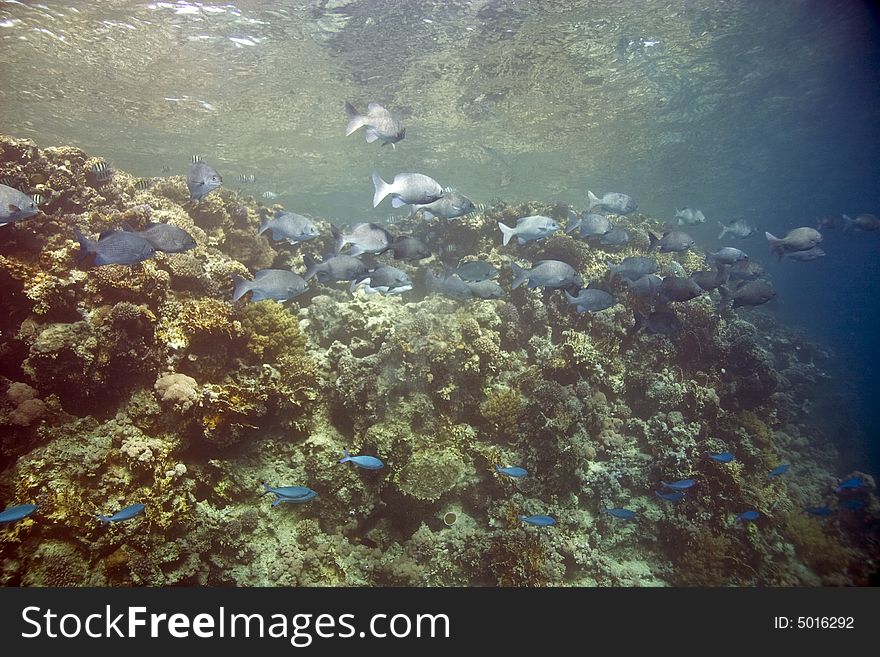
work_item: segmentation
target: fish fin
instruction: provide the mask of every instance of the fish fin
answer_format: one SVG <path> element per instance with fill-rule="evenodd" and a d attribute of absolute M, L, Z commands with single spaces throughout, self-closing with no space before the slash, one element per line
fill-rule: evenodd
<path fill-rule="evenodd" d="M 254 289 L 252 293 L 251 299 L 253 302 L 265 300 L 269 298 L 263 291 Z"/>
<path fill-rule="evenodd" d="M 345 239 L 341 234 L 339 230 L 335 225 L 331 224 L 330 227 L 332 236 L 334 240 L 333 254 L 337 256 L 345 245 Z M 352 250 L 352 256 L 354 253 Z"/>
<path fill-rule="evenodd" d="M 394 196 L 391 201 L 392 207 L 397 208 L 403 207 L 403 206 L 407 205 L 407 203 L 398 197 Z"/>
<path fill-rule="evenodd" d="M 512 237 L 515 233 L 516 229 L 499 222 L 498 225 L 503 235 L 502 245 L 507 245 Z"/>
<path fill-rule="evenodd" d="M 74 226 L 73 229 L 74 234 L 80 246 L 80 250 L 77 256 L 77 263 L 82 262 L 90 253 L 94 253 L 93 243 L 81 233 L 79 229 Z"/>
<path fill-rule="evenodd" d="M 391 192 L 393 185 L 386 183 L 377 172 L 373 172 L 372 177 L 374 188 L 373 207 L 377 207 L 380 202 Z"/>
<path fill-rule="evenodd" d="M 302 278 L 306 281 L 312 278 L 315 274 L 317 270 L 318 264 L 313 257 L 307 254 L 303 254 L 303 261 L 306 267 L 306 271 Z"/>
<path fill-rule="evenodd" d="M 273 508 L 276 507 L 285 501 L 286 501 L 284 497 L 278 496 L 275 501 L 273 501 L 271 505 Z"/>
<path fill-rule="evenodd" d="M 267 217 L 264 216 L 261 220 L 260 226 L 259 227 L 258 234 L 261 235 L 267 230 L 271 228 L 270 224 L 271 220 Z M 274 228 L 272 231 L 272 238 L 275 239 Z"/>
<path fill-rule="evenodd" d="M 521 267 L 515 262 L 511 262 L 511 269 L 515 278 L 512 282 L 511 289 L 515 289 L 521 285 L 528 277 L 528 273 L 525 269 Z"/>
<path fill-rule="evenodd" d="M 566 299 L 569 304 L 572 304 L 576 302 L 577 297 L 574 296 L 570 294 L 567 290 L 563 290 Z"/>
<path fill-rule="evenodd" d="M 344 448 L 343 452 L 343 458 L 339 460 L 339 463 L 344 463 L 350 460 L 351 456 L 347 449 Z"/>
<path fill-rule="evenodd" d="M 367 143 L 372 143 L 379 139 L 379 132 L 373 127 L 371 126 L 366 128 L 365 134 L 365 138 Z"/>
<path fill-rule="evenodd" d="M 718 238 L 719 240 L 723 238 L 728 231 L 729 230 L 727 226 L 725 226 L 722 222 L 718 221 L 718 226 L 722 229 L 720 235 L 719 233 Z"/>
<path fill-rule="evenodd" d="M 651 231 L 647 231 L 649 239 L 649 246 L 648 250 L 649 252 L 655 249 L 661 238 L 659 238 L 656 234 Z"/>
<path fill-rule="evenodd" d="M 357 257 L 365 252 L 363 248 L 359 245 L 353 244 L 349 254 L 353 257 Z"/>
<path fill-rule="evenodd" d="M 855 222 L 851 217 L 845 214 L 841 215 L 844 220 L 844 230 L 848 230 Z"/>
<path fill-rule="evenodd" d="M 348 121 L 346 129 L 346 136 L 349 136 L 364 125 L 366 118 L 357 111 L 350 103 L 346 102 L 344 107 L 348 118 Z"/>
<path fill-rule="evenodd" d="M 232 279 L 234 287 L 232 301 L 235 302 L 239 300 L 243 296 L 251 289 L 251 282 L 238 275 L 233 274 Z"/>
<path fill-rule="evenodd" d="M 601 204 L 601 200 L 597 197 L 590 191 L 588 189 L 588 199 L 589 203 L 588 210 L 592 210 L 596 206 Z"/>
<path fill-rule="evenodd" d="M 767 240 L 772 244 L 770 245 L 775 245 L 780 242 L 783 241 L 772 234 L 769 232 L 765 232 L 765 236 Z"/>
<path fill-rule="evenodd" d="M 100 520 L 102 524 L 102 525 L 106 525 L 110 523 L 111 522 L 110 517 L 102 515 L 96 515 L 96 518 Z"/>

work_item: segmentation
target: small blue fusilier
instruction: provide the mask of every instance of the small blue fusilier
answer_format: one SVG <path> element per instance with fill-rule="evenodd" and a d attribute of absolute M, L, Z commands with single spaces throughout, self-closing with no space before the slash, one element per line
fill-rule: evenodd
<path fill-rule="evenodd" d="M 136 503 L 110 516 L 99 515 L 95 516 L 105 524 L 127 520 L 132 518 L 142 513 L 145 509 L 145 505 L 141 503 Z"/>
<path fill-rule="evenodd" d="M 318 496 L 317 492 L 307 487 L 301 486 L 271 487 L 264 483 L 262 484 L 266 491 L 261 495 L 274 494 L 276 497 L 272 504 L 272 508 L 282 503 L 293 503 L 298 504 L 308 502 L 312 500 Z"/>
<path fill-rule="evenodd" d="M 37 506 L 33 504 L 25 504 L 21 505 L 10 507 L 0 512 L 0 525 L 16 522 L 25 518 L 33 513 L 37 508 Z"/>
<path fill-rule="evenodd" d="M 375 470 L 383 468 L 385 464 L 378 458 L 373 456 L 365 455 L 351 456 L 347 450 L 344 450 L 343 458 L 338 463 L 345 463 L 350 462 L 360 468 Z"/>
<path fill-rule="evenodd" d="M 552 526 L 556 524 L 556 520 L 554 518 L 547 515 L 534 515 L 528 516 L 520 515 L 519 518 L 521 521 L 534 526 Z"/>

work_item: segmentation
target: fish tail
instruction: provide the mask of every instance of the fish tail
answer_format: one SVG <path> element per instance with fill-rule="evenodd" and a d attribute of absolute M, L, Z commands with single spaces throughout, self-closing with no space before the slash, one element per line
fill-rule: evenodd
<path fill-rule="evenodd" d="M 261 215 L 261 220 L 258 233 L 260 235 L 270 228 L 270 224 L 272 220 L 266 215 Z"/>
<path fill-rule="evenodd" d="M 345 243 L 344 237 L 341 234 L 339 230 L 335 225 L 331 224 L 330 229 L 331 229 L 331 233 L 334 239 L 334 244 L 333 251 L 334 255 L 338 255 L 341 251 Z M 353 252 L 352 255 L 356 255 Z"/>
<path fill-rule="evenodd" d="M 80 250 L 77 256 L 77 262 L 80 263 L 91 253 L 95 252 L 94 243 L 84 236 L 78 228 L 74 226 L 73 229 L 74 235 L 78 242 L 80 247 Z"/>
<path fill-rule="evenodd" d="M 343 458 L 339 460 L 339 463 L 344 463 L 348 462 L 351 458 L 351 454 L 345 449 L 343 451 Z"/>
<path fill-rule="evenodd" d="M 237 275 L 232 275 L 232 279 L 234 286 L 232 301 L 235 302 L 239 300 L 245 294 L 251 289 L 251 282 Z"/>
<path fill-rule="evenodd" d="M 846 230 L 850 228 L 855 222 L 851 217 L 845 214 L 841 215 L 844 220 L 844 230 Z"/>
<path fill-rule="evenodd" d="M 374 187 L 373 207 L 377 207 L 380 202 L 392 191 L 392 185 L 385 182 L 377 172 L 373 172 L 372 176 L 372 180 Z"/>
<path fill-rule="evenodd" d="M 498 225 L 503 235 L 502 245 L 507 245 L 512 237 L 515 235 L 515 228 L 512 228 L 500 222 L 499 221 Z"/>
<path fill-rule="evenodd" d="M 306 282 L 316 275 L 318 264 L 313 257 L 307 254 L 303 254 L 303 261 L 306 267 L 306 271 L 303 278 Z"/>
<path fill-rule="evenodd" d="M 350 136 L 354 132 L 365 124 L 366 117 L 360 114 L 356 108 L 347 101 L 344 106 L 348 119 L 346 130 L 346 136 Z"/>
<path fill-rule="evenodd" d="M 654 250 L 657 246 L 661 238 L 651 231 L 647 231 L 649 239 L 649 246 L 648 251 Z"/>
<path fill-rule="evenodd" d="M 632 328 L 628 331 L 627 335 L 629 336 L 633 335 L 643 328 L 646 321 L 646 317 L 642 313 L 635 309 L 633 313 L 634 319 L 634 324 Z"/>
<path fill-rule="evenodd" d="M 571 304 L 576 303 L 577 299 L 578 298 L 570 294 L 567 290 L 563 290 L 564 292 L 565 297 L 568 303 Z"/>
<path fill-rule="evenodd" d="M 100 520 L 103 525 L 109 524 L 111 521 L 109 517 L 108 516 L 100 515 L 96 515 L 96 518 Z"/>
<path fill-rule="evenodd" d="M 588 200 L 589 202 L 588 211 L 593 209 L 596 206 L 601 204 L 601 200 L 590 191 L 588 189 Z"/>
<path fill-rule="evenodd" d="M 782 241 L 781 239 L 776 237 L 772 234 L 769 232 L 765 232 L 765 236 L 768 241 L 772 246 L 776 246 L 778 243 Z"/>
<path fill-rule="evenodd" d="M 725 226 L 722 222 L 718 221 L 718 226 L 722 229 L 721 232 L 718 236 L 719 240 L 723 238 L 729 230 L 727 226 Z"/>
<path fill-rule="evenodd" d="M 528 275 L 528 271 L 527 271 L 514 262 L 511 263 L 511 268 L 514 275 L 514 279 L 512 283 L 511 289 L 515 289 L 528 279 Z"/>

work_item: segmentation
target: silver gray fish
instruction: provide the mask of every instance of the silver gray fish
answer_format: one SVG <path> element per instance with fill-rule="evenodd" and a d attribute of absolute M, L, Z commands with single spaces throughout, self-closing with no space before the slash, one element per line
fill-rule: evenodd
<path fill-rule="evenodd" d="M 286 241 L 292 245 L 312 239 L 319 236 L 320 232 L 312 220 L 302 215 L 287 211 L 277 210 L 272 218 L 263 215 L 259 229 L 259 235 L 271 230 L 272 241 Z"/>
<path fill-rule="evenodd" d="M 753 280 L 765 275 L 766 271 L 762 265 L 756 261 L 750 260 L 737 262 L 726 270 L 730 281 Z"/>
<path fill-rule="evenodd" d="M 723 266 L 719 266 L 715 271 L 698 271 L 691 274 L 690 278 L 705 291 L 711 291 L 727 283 L 729 277 L 727 268 Z"/>
<path fill-rule="evenodd" d="M 99 266 L 113 264 L 134 264 L 152 257 L 155 253 L 155 248 L 143 237 L 133 232 L 119 231 L 106 231 L 100 235 L 98 241 L 89 240 L 74 226 L 73 231 L 80 246 L 80 251 L 77 259 L 79 263 L 90 255 L 94 255 L 94 265 Z"/>
<path fill-rule="evenodd" d="M 822 235 L 815 229 L 807 227 L 800 227 L 791 230 L 782 238 L 778 238 L 766 231 L 765 236 L 769 243 L 773 252 L 777 254 L 780 261 L 786 252 L 805 251 L 812 248 L 822 241 Z"/>
<path fill-rule="evenodd" d="M 504 297 L 504 290 L 494 281 L 489 279 L 477 281 L 466 281 L 466 284 L 474 296 L 483 299 L 498 299 Z"/>
<path fill-rule="evenodd" d="M 237 301 L 249 291 L 253 292 L 251 300 L 256 301 L 270 299 L 284 302 L 301 294 L 309 288 L 306 281 L 300 276 L 288 270 L 274 269 L 266 269 L 255 272 L 253 281 L 249 281 L 237 275 L 233 275 L 234 290 L 232 300 L 233 302 Z"/>
<path fill-rule="evenodd" d="M 712 262 L 725 265 L 732 265 L 740 261 L 749 259 L 749 256 L 742 250 L 731 247 L 724 247 L 715 252 L 707 254 L 707 258 Z"/>
<path fill-rule="evenodd" d="M 689 207 L 680 210 L 676 208 L 674 218 L 678 225 L 691 225 L 691 226 L 705 223 L 706 219 L 702 211 Z"/>
<path fill-rule="evenodd" d="M 192 236 L 185 230 L 171 224 L 163 223 L 149 223 L 142 231 L 135 231 L 130 225 L 123 223 L 123 230 L 135 233 L 145 239 L 158 251 L 169 253 L 181 253 L 196 247 L 196 243 Z"/>
<path fill-rule="evenodd" d="M 201 201 L 208 193 L 222 185 L 222 179 L 217 171 L 202 161 L 196 161 L 191 164 L 187 177 L 187 185 L 191 199 L 197 202 Z"/>
<path fill-rule="evenodd" d="M 428 204 L 440 198 L 443 193 L 442 187 L 436 180 L 420 173 L 398 173 L 390 184 L 385 182 L 378 173 L 374 171 L 372 178 L 374 188 L 373 207 L 377 207 L 380 202 L 388 195 L 392 195 L 392 207 L 401 207 L 408 204 L 423 205 Z"/>
<path fill-rule="evenodd" d="M 514 290 L 528 280 L 528 289 L 539 287 L 554 288 L 582 287 L 582 279 L 576 270 L 566 263 L 556 260 L 542 260 L 534 263 L 532 270 L 526 270 L 515 263 L 511 263 L 514 279 L 511 286 Z"/>
<path fill-rule="evenodd" d="M 668 310 L 660 310 L 653 312 L 646 316 L 636 310 L 634 313 L 634 327 L 628 332 L 631 335 L 643 329 L 652 334 L 660 334 L 668 336 L 673 336 L 682 330 L 683 325 L 680 319 L 672 312 Z"/>
<path fill-rule="evenodd" d="M 620 264 L 615 264 L 611 262 L 605 262 L 610 272 L 615 273 L 626 279 L 634 281 L 645 275 L 656 273 L 659 269 L 656 259 L 652 257 L 642 256 L 631 256 L 623 259 Z"/>
<path fill-rule="evenodd" d="M 39 199 L 28 195 L 14 188 L 0 183 L 0 227 L 9 224 L 31 217 L 39 213 L 38 203 Z"/>
<path fill-rule="evenodd" d="M 366 114 L 362 114 L 346 101 L 345 108 L 348 120 L 346 131 L 346 136 L 350 135 L 360 128 L 366 126 L 365 134 L 367 143 L 372 143 L 377 140 L 382 140 L 382 145 L 391 144 L 392 148 L 396 148 L 395 144 L 405 137 L 405 130 L 400 121 L 391 114 L 388 110 L 378 103 L 369 103 Z"/>
<path fill-rule="evenodd" d="M 690 278 L 686 278 L 677 276 L 667 276 L 661 282 L 659 293 L 669 301 L 676 302 L 685 302 L 702 295 L 704 291 L 695 281 Z"/>
<path fill-rule="evenodd" d="M 567 291 L 565 291 L 565 296 L 569 305 L 576 305 L 578 313 L 591 312 L 598 312 L 610 308 L 615 305 L 616 301 L 613 296 L 604 290 L 585 288 L 580 290 L 576 296 L 572 295 Z"/>
<path fill-rule="evenodd" d="M 357 256 L 364 253 L 379 254 L 387 250 L 392 243 L 393 237 L 381 226 L 374 223 L 361 222 L 350 225 L 341 230 L 331 224 L 331 231 L 334 238 L 334 251 L 337 255 L 346 244 L 351 244 L 350 256 Z"/>
<path fill-rule="evenodd" d="M 340 281 L 350 281 L 367 272 L 367 267 L 357 258 L 347 255 L 336 255 L 318 264 L 310 255 L 304 255 L 303 259 L 307 269 L 306 273 L 303 278 L 307 281 L 314 277 L 321 283 Z"/>
<path fill-rule="evenodd" d="M 389 248 L 393 253 L 394 259 L 401 260 L 418 260 L 430 257 L 431 253 L 428 247 L 418 238 L 408 235 L 401 235 L 394 238 Z"/>
<path fill-rule="evenodd" d="M 880 229 L 880 218 L 872 214 L 860 214 L 854 219 L 853 219 L 847 215 L 842 215 L 844 222 L 844 230 L 853 227 L 859 230 L 868 232 L 872 232 Z"/>
<path fill-rule="evenodd" d="M 588 198 L 589 202 L 588 211 L 598 208 L 614 213 L 623 215 L 628 214 L 636 210 L 638 206 L 634 199 L 626 194 L 613 192 L 606 193 L 601 199 L 588 190 Z"/>
<path fill-rule="evenodd" d="M 427 269 L 425 272 L 425 279 L 428 289 L 432 291 L 454 299 L 468 299 L 474 296 L 473 290 L 455 273 L 447 274 L 436 276 Z"/>
<path fill-rule="evenodd" d="M 651 297 L 659 293 L 660 288 L 662 284 L 662 278 L 655 274 L 649 274 L 632 281 L 627 280 L 629 290 L 636 295 L 644 297 Z"/>
<path fill-rule="evenodd" d="M 406 273 L 398 268 L 387 265 L 382 265 L 357 277 L 351 284 L 350 291 L 354 292 L 357 287 L 363 287 L 367 294 L 381 293 L 386 295 L 403 293 L 412 289 L 412 282 Z"/>
<path fill-rule="evenodd" d="M 465 282 L 479 282 L 497 277 L 498 271 L 491 263 L 480 260 L 475 260 L 461 265 L 453 271 Z"/>
<path fill-rule="evenodd" d="M 818 246 L 812 248 L 804 251 L 789 252 L 785 254 L 785 258 L 788 259 L 802 262 L 815 260 L 826 255 L 823 249 Z"/>
<path fill-rule="evenodd" d="M 470 199 L 456 191 L 447 191 L 438 199 L 430 203 L 413 206 L 413 215 L 419 212 L 423 212 L 426 219 L 431 219 L 435 217 L 439 217 L 449 219 L 460 217 L 472 212 L 476 209 Z"/>
<path fill-rule="evenodd" d="M 612 230 L 613 226 L 606 216 L 595 213 L 586 212 L 579 216 L 569 210 L 569 221 L 565 230 L 566 233 L 571 233 L 578 229 L 582 238 L 600 237 L 606 234 Z"/>
<path fill-rule="evenodd" d="M 628 243 L 630 238 L 629 233 L 624 229 L 618 226 L 613 226 L 610 231 L 601 236 L 599 240 L 599 244 L 605 246 L 622 246 Z"/>
<path fill-rule="evenodd" d="M 507 245 L 512 237 L 516 236 L 518 244 L 522 245 L 529 241 L 537 240 L 545 238 L 560 229 L 559 224 L 552 218 L 541 215 L 534 215 L 519 218 L 515 227 L 510 227 L 500 222 L 497 224 L 503 235 L 502 245 Z"/>
<path fill-rule="evenodd" d="M 684 232 L 676 230 L 665 232 L 662 238 L 657 237 L 653 232 L 648 232 L 650 244 L 649 250 L 657 249 L 660 252 L 680 252 L 685 251 L 694 246 L 695 241 L 691 236 Z"/>
<path fill-rule="evenodd" d="M 721 306 L 730 303 L 732 308 L 747 306 L 755 306 L 764 304 L 773 299 L 776 295 L 776 291 L 770 282 L 765 279 L 758 279 L 753 281 L 743 281 L 738 284 L 732 292 L 728 288 L 724 287 L 719 288 L 721 295 Z"/>
<path fill-rule="evenodd" d="M 743 219 L 736 219 L 725 225 L 719 221 L 718 226 L 722 229 L 718 237 L 719 240 L 728 234 L 741 239 L 745 239 L 754 233 L 757 229 L 751 224 Z"/>

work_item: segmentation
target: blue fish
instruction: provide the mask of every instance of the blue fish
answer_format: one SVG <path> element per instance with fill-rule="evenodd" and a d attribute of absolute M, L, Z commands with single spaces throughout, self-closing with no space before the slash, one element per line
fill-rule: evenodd
<path fill-rule="evenodd" d="M 525 523 L 537 526 L 552 526 L 556 524 L 556 520 L 550 516 L 544 515 L 521 516 L 518 518 Z"/>
<path fill-rule="evenodd" d="M 735 457 L 732 453 L 728 452 L 725 452 L 717 454 L 709 454 L 709 457 L 717 462 L 724 463 L 728 463 L 734 461 Z"/>
<path fill-rule="evenodd" d="M 138 515 L 144 511 L 145 505 L 141 503 L 136 503 L 110 516 L 97 515 L 96 517 L 102 521 L 105 524 L 112 522 L 124 521 L 132 518 Z"/>
<path fill-rule="evenodd" d="M 496 471 L 501 474 L 516 478 L 520 478 L 527 475 L 527 470 L 521 467 L 503 467 L 496 465 Z"/>
<path fill-rule="evenodd" d="M 741 513 L 736 516 L 737 521 L 747 522 L 754 521 L 760 516 L 760 513 L 754 510 L 748 510 Z"/>
<path fill-rule="evenodd" d="M 697 481 L 693 479 L 685 479 L 669 483 L 662 481 L 660 482 L 663 487 L 675 490 L 684 490 L 689 488 L 693 486 Z"/>
<path fill-rule="evenodd" d="M 97 241 L 88 240 L 75 226 L 73 232 L 80 246 L 80 250 L 77 258 L 78 262 L 82 262 L 90 255 L 94 254 L 94 265 L 99 266 L 113 264 L 134 264 L 150 258 L 155 254 L 155 249 L 150 242 L 137 233 L 122 231 L 106 231 L 100 235 Z"/>
<path fill-rule="evenodd" d="M 807 507 L 804 509 L 808 514 L 816 516 L 823 517 L 833 515 L 834 511 L 826 506 L 813 506 L 811 507 Z"/>
<path fill-rule="evenodd" d="M 272 508 L 282 503 L 292 503 L 299 504 L 311 501 L 318 496 L 317 492 L 307 487 L 299 486 L 275 487 L 271 487 L 263 483 L 265 491 L 262 495 L 271 494 L 277 495 L 272 504 Z"/>
<path fill-rule="evenodd" d="M 7 508 L 4 511 L 0 512 L 0 525 L 15 522 L 25 518 L 34 512 L 37 508 L 37 506 L 33 504 L 25 504 Z"/>
<path fill-rule="evenodd" d="M 367 455 L 351 456 L 347 450 L 344 450 L 344 454 L 342 459 L 340 459 L 339 463 L 351 462 L 358 467 L 372 470 L 384 468 L 384 463 L 376 457 Z"/>
<path fill-rule="evenodd" d="M 768 479 L 771 479 L 778 476 L 786 473 L 790 468 L 790 464 L 781 464 L 769 472 Z"/>
<path fill-rule="evenodd" d="M 604 511 L 617 518 L 622 519 L 631 519 L 636 516 L 636 512 L 629 509 L 623 508 L 605 508 Z"/>
<path fill-rule="evenodd" d="M 866 509 L 867 505 L 866 501 L 861 499 L 850 499 L 844 503 L 844 507 L 848 510 L 856 511 Z"/>
<path fill-rule="evenodd" d="M 665 493 L 659 491 L 655 491 L 655 495 L 659 498 L 669 502 L 678 503 L 684 499 L 684 493 L 680 491 L 667 492 Z"/>
<path fill-rule="evenodd" d="M 262 495 L 270 494 L 274 494 L 278 497 L 293 499 L 304 497 L 309 495 L 315 491 L 307 487 L 301 486 L 271 487 L 264 483 L 263 484 L 265 491 Z"/>
<path fill-rule="evenodd" d="M 858 476 L 854 476 L 842 482 L 835 488 L 835 492 L 838 493 L 848 489 L 856 489 L 860 488 L 863 484 L 862 479 Z"/>

